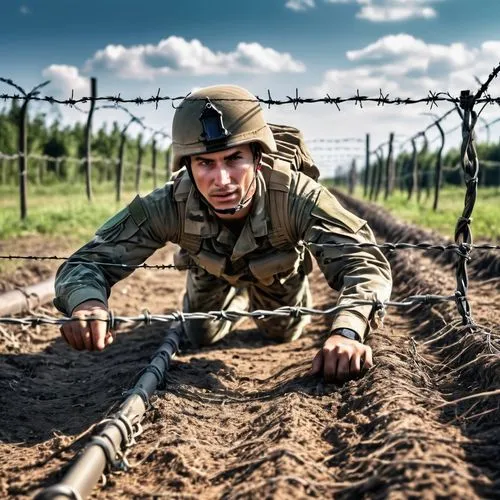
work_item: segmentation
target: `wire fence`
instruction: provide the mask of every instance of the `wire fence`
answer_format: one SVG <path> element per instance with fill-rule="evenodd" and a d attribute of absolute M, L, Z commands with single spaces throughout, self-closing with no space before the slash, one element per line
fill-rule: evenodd
<path fill-rule="evenodd" d="M 498 250 L 499 245 L 473 245 L 470 225 L 477 194 L 479 162 L 474 141 L 474 130 L 480 114 L 487 104 L 500 104 L 500 98 L 491 96 L 486 93 L 490 84 L 500 71 L 500 64 L 491 73 L 475 94 L 463 90 L 458 98 L 446 92 L 430 92 L 427 96 L 415 98 L 392 98 L 380 91 L 378 98 L 360 95 L 359 91 L 352 97 L 341 97 L 305 98 L 300 96 L 297 88 L 295 96 L 280 100 L 273 99 L 269 90 L 267 99 L 228 99 L 232 101 L 245 101 L 258 102 L 267 106 L 292 105 L 296 110 L 299 105 L 316 103 L 333 104 L 340 110 L 340 104 L 351 102 L 362 107 L 364 103 L 371 102 L 379 105 L 405 105 L 423 103 L 432 108 L 442 102 L 453 103 L 455 107 L 409 139 L 415 152 L 415 140 L 420 137 L 424 138 L 427 146 L 426 132 L 436 125 L 442 132 L 440 123 L 455 110 L 461 118 L 462 140 L 460 161 L 466 185 L 466 191 L 463 211 L 456 224 L 454 245 L 435 245 L 386 242 L 382 245 L 366 244 L 344 244 L 331 246 L 378 247 L 390 250 L 407 249 L 454 251 L 458 256 L 455 275 L 457 286 L 453 295 L 445 296 L 436 295 L 412 296 L 402 301 L 357 300 L 322 311 L 316 309 L 299 307 L 284 307 L 271 311 L 264 310 L 248 312 L 240 311 L 216 311 L 191 313 L 175 312 L 164 315 L 153 315 L 148 312 L 134 317 L 115 316 L 110 310 L 107 320 L 111 328 L 122 322 L 146 323 L 193 319 L 236 320 L 242 317 L 264 318 L 270 316 L 330 315 L 357 305 L 371 305 L 378 314 L 383 315 L 387 307 L 411 307 L 423 304 L 435 304 L 454 301 L 465 325 L 474 325 L 467 295 L 468 289 L 467 264 L 471 257 L 471 249 Z M 59 99 L 49 96 L 40 96 L 39 91 L 46 83 L 42 84 L 27 92 L 10 80 L 1 80 L 16 88 L 21 94 L 1 94 L 0 99 L 9 100 L 22 100 L 24 108 L 31 100 L 73 106 L 82 103 L 111 102 L 115 104 L 130 103 L 140 105 L 152 102 L 157 107 L 160 102 L 169 101 L 173 105 L 187 96 L 161 96 L 159 88 L 156 95 L 149 98 L 124 98 L 120 95 L 100 97 L 94 95 L 77 99 Z M 0 318 L 0 324 L 36 325 L 47 324 L 60 325 L 75 318 L 50 318 L 42 316 L 31 316 L 22 318 Z M 382 161 L 379 147 L 373 151 L 379 158 L 380 171 L 372 173 L 374 194 L 379 192 L 382 184 Z M 1 259 L 59 260 L 63 257 L 24 256 L 4 255 Z M 97 263 L 123 267 L 164 269 L 175 267 L 171 265 L 151 266 L 142 265 L 130 266 L 114 263 Z M 391 162 L 387 161 L 385 192 L 389 193 L 391 186 Z M 388 159 L 392 156 L 394 133 L 387 143 L 389 148 Z M 28 156 L 25 149 L 20 150 L 19 161 L 25 161 Z M 368 165 L 365 177 L 365 196 L 367 192 Z M 370 155 L 369 139 L 366 143 L 367 159 Z M 413 169 L 413 180 L 418 179 L 418 170 Z M 129 124 L 138 120 L 132 114 Z M 477 112 L 475 106 L 482 106 Z"/>

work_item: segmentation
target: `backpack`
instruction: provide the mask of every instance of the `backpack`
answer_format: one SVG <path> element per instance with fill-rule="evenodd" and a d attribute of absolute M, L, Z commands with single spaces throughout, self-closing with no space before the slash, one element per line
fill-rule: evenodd
<path fill-rule="evenodd" d="M 263 154 L 263 163 L 269 167 L 273 168 L 275 161 L 278 159 L 284 160 L 290 164 L 294 170 L 302 172 L 309 177 L 317 181 L 320 174 L 319 170 L 315 164 L 310 152 L 305 143 L 302 133 L 296 128 L 289 126 L 273 124 L 268 124 L 272 132 L 276 142 L 278 152 L 270 154 Z"/>

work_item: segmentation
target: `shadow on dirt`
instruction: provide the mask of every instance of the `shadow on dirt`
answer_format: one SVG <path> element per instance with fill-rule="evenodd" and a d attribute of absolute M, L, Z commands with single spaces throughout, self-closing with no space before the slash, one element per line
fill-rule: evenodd
<path fill-rule="evenodd" d="M 134 384 L 138 374 L 147 364 L 157 348 L 161 345 L 165 328 L 153 325 L 119 333 L 114 344 L 102 352 L 97 353 L 72 350 L 59 337 L 39 353 L 9 354 L 0 355 L 0 404 L 3 409 L 2 427 L 0 431 L 0 440 L 6 443 L 21 443 L 26 446 L 44 442 L 59 434 L 68 435 L 77 435 L 116 409 L 123 399 L 122 394 Z M 182 393 L 189 398 L 201 390 L 211 390 L 214 398 L 237 398 L 239 393 L 226 390 L 224 381 L 233 379 L 237 376 L 233 368 L 222 361 L 200 357 L 206 352 L 259 348 L 266 346 L 277 346 L 281 343 L 268 339 L 256 329 L 241 331 L 237 330 L 215 345 L 196 349 L 190 347 L 184 348 L 174 363 L 168 377 L 167 391 Z M 275 397 L 283 393 L 314 389 L 316 382 L 302 375 L 309 367 L 289 365 L 273 376 L 277 381 L 273 389 L 247 395 L 248 400 Z M 261 379 L 263 385 L 268 379 Z M 236 351 L 233 357 L 238 358 Z"/>

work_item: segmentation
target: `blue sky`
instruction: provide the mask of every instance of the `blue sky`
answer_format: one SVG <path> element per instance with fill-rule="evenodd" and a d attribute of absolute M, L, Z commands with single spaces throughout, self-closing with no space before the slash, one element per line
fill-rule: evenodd
<path fill-rule="evenodd" d="M 182 95 L 197 87 L 224 82 L 240 84 L 263 97 L 270 88 L 277 99 L 294 93 L 297 86 L 303 96 L 352 95 L 358 88 L 363 94 L 378 95 L 378 88 L 402 97 L 426 95 L 429 89 L 457 92 L 462 88 L 475 88 L 474 75 L 484 78 L 500 60 L 500 2 L 496 0 L 389 0 L 273 0 L 235 1 L 101 0 L 29 0 L 23 1 L 3 0 L 0 22 L 0 76 L 11 78 L 27 89 L 46 79 L 52 80 L 46 94 L 68 97 L 72 88 L 77 96 L 88 93 L 88 76 L 98 76 L 99 93 L 129 96 L 150 96 L 160 88 L 163 95 Z M 391 130 L 408 136 L 424 127 L 430 119 L 422 114 L 426 107 L 381 109 L 373 107 L 362 110 L 346 104 L 340 114 L 330 106 L 312 105 L 293 108 L 272 108 L 268 113 L 269 120 L 298 125 L 308 138 L 358 136 L 371 132 L 373 144 L 385 140 Z M 138 112 L 150 126 L 169 129 L 173 110 L 167 103 L 158 109 L 142 107 Z M 127 119 L 118 112 L 100 111 L 95 122 Z M 62 108 L 65 120 L 83 120 L 82 116 Z M 497 82 L 491 89 L 493 94 L 500 95 L 500 86 Z M 487 110 L 485 117 L 495 119 L 495 110 Z M 8 89 L 0 86 L 0 93 Z"/>

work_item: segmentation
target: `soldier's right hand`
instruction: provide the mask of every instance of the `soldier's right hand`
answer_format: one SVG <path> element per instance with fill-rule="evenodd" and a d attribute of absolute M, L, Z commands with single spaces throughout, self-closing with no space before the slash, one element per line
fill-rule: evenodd
<path fill-rule="evenodd" d="M 112 332 L 108 330 L 108 325 L 107 321 L 102 321 L 108 319 L 108 314 L 107 307 L 102 302 L 95 300 L 89 300 L 77 306 L 72 313 L 72 317 L 76 317 L 80 319 L 67 322 L 60 328 L 61 333 L 66 342 L 74 348 L 78 350 L 100 351 L 113 342 L 114 338 Z M 86 320 L 87 317 L 94 317 L 101 318 L 104 320 Z"/>

